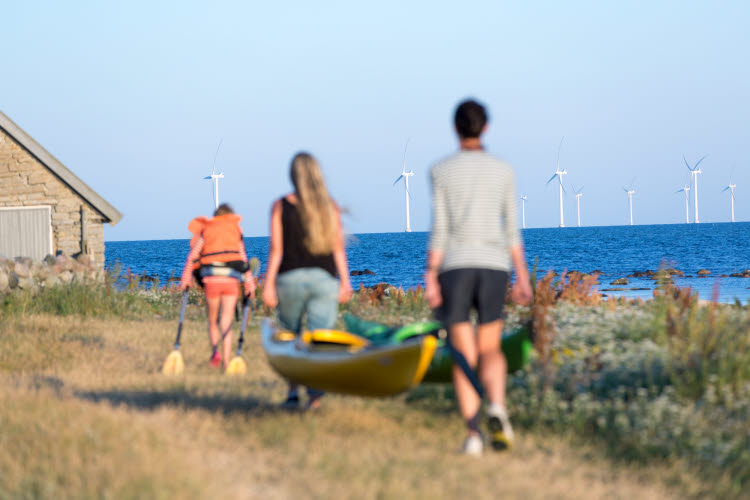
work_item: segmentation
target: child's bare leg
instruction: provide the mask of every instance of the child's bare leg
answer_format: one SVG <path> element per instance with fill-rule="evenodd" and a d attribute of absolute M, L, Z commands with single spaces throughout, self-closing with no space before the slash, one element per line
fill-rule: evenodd
<path fill-rule="evenodd" d="M 220 297 L 216 297 L 212 298 L 206 298 L 207 307 L 209 339 L 212 347 L 217 345 L 220 338 L 219 327 L 217 323 L 219 311 L 220 301 Z"/>
<path fill-rule="evenodd" d="M 232 343 L 232 334 L 231 329 L 237 300 L 237 296 L 227 295 L 222 295 L 220 300 L 221 302 L 221 312 L 220 325 L 221 335 L 227 334 L 226 335 L 223 340 L 222 348 L 223 358 L 223 366 L 225 370 L 231 357 Z"/>

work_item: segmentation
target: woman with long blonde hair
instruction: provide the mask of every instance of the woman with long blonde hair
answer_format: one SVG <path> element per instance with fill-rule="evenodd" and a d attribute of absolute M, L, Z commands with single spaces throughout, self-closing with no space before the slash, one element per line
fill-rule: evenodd
<path fill-rule="evenodd" d="M 332 328 L 336 321 L 339 303 L 347 302 L 352 294 L 339 209 L 328 193 L 318 162 L 312 155 L 302 152 L 294 156 L 289 173 L 295 191 L 275 201 L 272 206 L 268 266 L 262 296 L 263 301 L 268 307 L 277 308 L 279 321 L 282 327 L 298 334 L 303 330 L 302 317 L 306 316 L 308 330 Z M 318 408 L 323 393 L 308 387 L 308 408 Z M 296 407 L 299 403 L 297 386 L 291 383 L 285 407 Z"/>

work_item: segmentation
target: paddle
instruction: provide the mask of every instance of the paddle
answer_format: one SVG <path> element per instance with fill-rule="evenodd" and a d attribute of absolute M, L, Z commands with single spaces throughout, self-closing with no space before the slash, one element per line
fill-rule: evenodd
<path fill-rule="evenodd" d="M 162 373 L 166 375 L 178 375 L 183 373 L 184 369 L 184 362 L 181 354 L 179 350 L 181 334 L 186 308 L 188 297 L 188 290 L 186 289 L 183 293 L 182 297 L 178 329 L 173 351 L 169 354 L 164 363 L 162 369 Z"/>
<path fill-rule="evenodd" d="M 246 364 L 241 356 L 244 339 L 244 334 L 246 329 L 251 301 L 249 297 L 246 294 L 243 299 L 243 312 L 242 316 L 240 334 L 238 342 L 238 348 L 235 356 L 230 362 L 226 370 L 226 375 L 241 375 L 246 373 L 247 369 Z M 249 266 L 254 279 L 259 274 L 260 268 L 260 260 L 254 257 L 249 260 Z"/>

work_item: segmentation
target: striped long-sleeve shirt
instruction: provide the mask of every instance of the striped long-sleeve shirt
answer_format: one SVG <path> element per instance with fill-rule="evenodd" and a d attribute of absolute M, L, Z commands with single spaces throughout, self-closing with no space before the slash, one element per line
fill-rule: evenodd
<path fill-rule="evenodd" d="M 478 268 L 510 271 L 510 248 L 522 243 L 517 221 L 514 173 L 510 165 L 481 150 L 463 150 L 435 164 L 430 173 L 433 192 L 433 213 L 432 228 L 429 245 L 430 250 L 444 252 L 441 271 L 462 268 Z"/>

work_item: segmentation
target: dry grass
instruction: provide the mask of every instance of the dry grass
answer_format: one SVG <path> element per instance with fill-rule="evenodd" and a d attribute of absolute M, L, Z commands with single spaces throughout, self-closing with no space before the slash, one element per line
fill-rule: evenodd
<path fill-rule="evenodd" d="M 170 350 L 176 324 L 168 320 L 134 321 L 39 316 L 6 318 L 0 329 L 0 498 L 457 498 L 669 498 L 676 495 L 662 479 L 680 477 L 682 494 L 690 490 L 691 480 L 675 466 L 661 465 L 642 468 L 608 461 L 599 450 L 547 436 L 521 435 L 512 453 L 485 455 L 480 461 L 457 455 L 463 434 L 461 422 L 451 405 L 429 405 L 406 396 L 377 400 L 327 395 L 322 411 L 311 414 L 281 412 L 275 406 L 284 396 L 285 384 L 265 363 L 256 328 L 250 330 L 245 352 L 249 374 L 237 380 L 221 376 L 208 366 L 209 349 L 202 322 L 187 322 L 182 349 L 187 375 L 168 379 L 157 372 Z"/>

